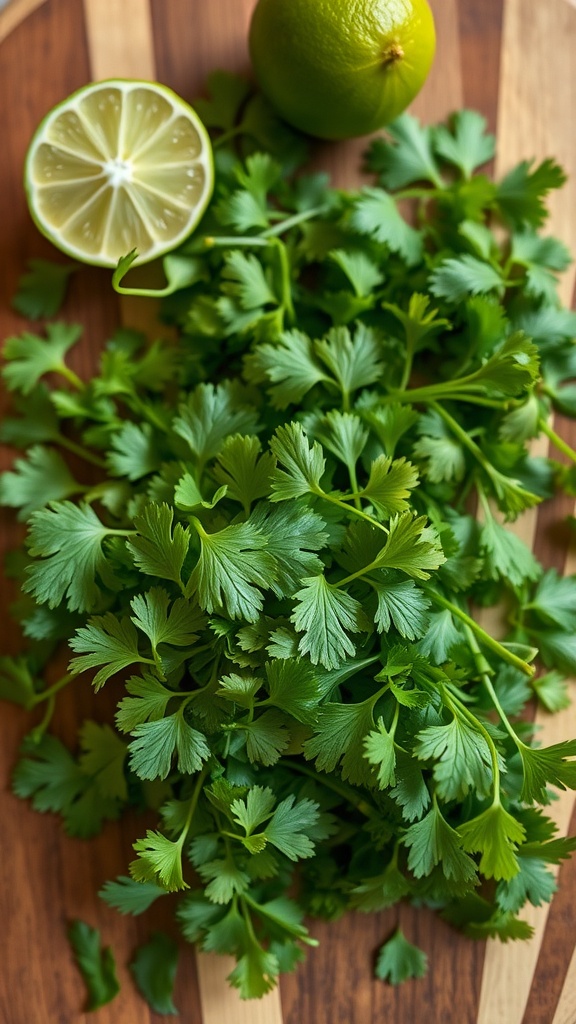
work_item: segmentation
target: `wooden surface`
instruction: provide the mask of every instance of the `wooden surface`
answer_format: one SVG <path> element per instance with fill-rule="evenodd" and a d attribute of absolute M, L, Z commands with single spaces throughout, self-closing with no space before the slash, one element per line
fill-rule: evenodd
<path fill-rule="evenodd" d="M 242 1004 L 222 990 L 224 966 L 183 946 L 175 999 L 186 1024 L 410 1024 L 423 1016 L 437 1024 L 576 1024 L 576 959 L 575 955 L 576 865 L 575 860 L 562 868 L 559 893 L 552 905 L 532 915 L 538 930 L 529 945 L 477 944 L 458 936 L 430 913 L 405 907 L 377 915 L 351 915 L 334 925 L 311 924 L 320 943 L 297 973 L 282 980 L 281 992 L 257 1004 Z M 151 1024 L 159 1020 L 135 993 L 126 968 L 135 945 L 147 938 L 151 925 L 171 930 L 169 899 L 144 919 L 123 919 L 94 896 L 103 881 L 124 871 L 143 823 L 128 819 L 89 843 L 65 838 L 56 819 L 37 815 L 10 795 L 5 785 L 28 720 L 17 709 L 1 707 L 1 831 L 0 920 L 5 928 L 0 976 L 0 1021 L 4 1024 Z M 28 220 L 21 183 L 22 161 L 32 130 L 48 108 L 91 78 L 110 75 L 154 75 L 189 99 L 201 93 L 206 74 L 215 67 L 247 71 L 246 30 L 254 0 L 15 0 L 0 15 L 0 134 L 3 149 L 0 172 L 0 337 L 27 326 L 8 306 L 27 257 L 53 254 Z M 430 121 L 466 103 L 484 113 L 499 137 L 498 169 L 504 171 L 518 159 L 556 155 L 571 173 L 571 180 L 555 203 L 551 228 L 576 251 L 576 136 L 573 113 L 576 109 L 576 7 L 572 0 L 434 0 L 439 52 L 431 77 L 412 109 Z M 119 999 L 93 1016 L 81 1013 L 83 990 L 65 938 L 65 921 L 77 916 L 97 926 L 115 949 L 123 988 Z M 86 269 L 75 277 L 64 315 L 85 325 L 84 341 L 76 355 L 75 370 L 88 374 L 99 346 L 118 322 L 130 318 L 133 310 L 119 305 L 111 292 L 109 272 Z M 431 957 L 428 978 L 394 989 L 372 980 L 373 952 L 398 922 Z M 553 513 L 547 508 L 518 526 L 544 562 L 575 571 L 574 556 L 557 544 L 556 518 L 570 510 L 565 503 Z M 320 147 L 315 160 L 331 171 L 338 185 L 357 183 L 361 141 L 344 145 Z M 95 700 L 88 685 L 79 684 L 74 699 L 61 706 L 54 726 L 64 738 L 74 736 L 76 720 L 101 712 L 105 696 Z M 576 735 L 576 715 L 569 711 L 559 721 L 542 723 L 551 736 Z M 7 550 L 18 535 L 10 516 L 0 509 L 0 545 Z M 8 624 L 0 627 L 2 652 L 16 649 L 17 640 Z M 572 795 L 557 807 L 565 827 L 573 813 Z M 5 581 L 0 592 L 0 623 L 12 594 Z M 573 294 L 574 274 L 566 275 L 564 297 Z"/>

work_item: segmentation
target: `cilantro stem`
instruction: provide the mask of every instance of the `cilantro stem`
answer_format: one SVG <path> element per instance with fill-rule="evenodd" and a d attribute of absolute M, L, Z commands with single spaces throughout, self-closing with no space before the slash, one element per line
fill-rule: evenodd
<path fill-rule="evenodd" d="M 54 438 L 60 446 L 83 459 L 100 468 L 106 469 L 106 462 L 98 456 L 94 454 L 84 447 L 71 440 L 64 435 L 60 434 Z"/>
<path fill-rule="evenodd" d="M 50 700 L 57 693 L 72 681 L 78 677 L 71 673 L 67 673 L 51 686 L 35 695 L 31 703 L 34 706 L 46 700 Z"/>
<path fill-rule="evenodd" d="M 244 133 L 245 129 L 242 123 L 225 131 L 213 141 L 212 139 L 212 147 L 215 149 L 226 143 L 239 135 Z"/>
<path fill-rule="evenodd" d="M 440 399 L 466 402 L 491 408 L 502 409 L 507 407 L 508 401 L 489 399 L 476 392 L 482 390 L 482 384 L 474 382 L 471 374 L 470 378 L 464 378 L 454 381 L 445 381 L 419 388 L 405 390 L 401 387 L 397 390 L 392 388 L 382 400 L 403 403 L 432 403 Z M 408 366 L 408 378 L 412 369 Z"/>
<path fill-rule="evenodd" d="M 425 592 L 433 602 L 448 610 L 471 630 L 479 642 L 496 654 L 503 660 L 512 665 L 530 677 L 534 674 L 534 667 L 524 661 L 491 636 L 473 619 L 452 602 L 431 588 L 423 587 Z"/>
<path fill-rule="evenodd" d="M 353 789 L 309 768 L 305 765 L 299 762 L 288 760 L 284 758 L 278 762 L 278 766 L 284 767 L 297 772 L 310 778 L 316 783 L 325 787 L 331 790 L 358 809 L 364 815 L 368 816 L 372 813 L 372 809 L 366 800 L 358 796 Z"/>
<path fill-rule="evenodd" d="M 290 275 L 290 268 L 286 248 L 280 239 L 274 238 L 270 244 L 273 244 L 278 256 L 280 271 L 281 293 L 281 304 L 290 325 L 294 325 L 296 321 L 296 317 L 292 299 L 292 293 Z"/>
<path fill-rule="evenodd" d="M 388 535 L 390 530 L 386 527 L 360 508 L 350 505 L 345 501 L 318 488 L 311 491 L 318 496 L 327 500 L 350 513 L 359 517 L 370 523 L 370 525 L 374 526 L 380 529 Z"/>
<path fill-rule="evenodd" d="M 328 205 L 323 205 L 298 213 L 286 218 L 262 232 L 260 238 L 271 238 L 285 232 L 298 225 L 306 221 L 321 215 L 328 211 Z"/>
<path fill-rule="evenodd" d="M 453 417 L 438 403 L 432 401 L 431 406 L 444 421 L 463 446 L 467 448 L 480 464 L 485 471 L 489 474 L 492 467 L 487 459 L 477 444 L 471 439 L 469 435 Z"/>
<path fill-rule="evenodd" d="M 79 390 L 83 390 L 85 386 L 81 378 L 69 367 L 65 363 L 61 363 L 58 367 L 56 371 L 75 387 Z"/>
<path fill-rule="evenodd" d="M 525 746 L 517 735 L 501 705 L 491 680 L 488 674 L 482 673 L 482 681 L 503 724 L 507 732 L 515 744 L 519 748 Z"/>
<path fill-rule="evenodd" d="M 187 814 L 183 828 L 176 845 L 182 850 L 183 846 L 192 823 L 193 818 L 203 786 L 204 780 L 208 772 L 208 768 L 204 767 L 200 773 L 197 780 L 191 797 Z"/>
<path fill-rule="evenodd" d="M 538 418 L 538 426 L 542 432 L 546 435 L 557 449 L 569 458 L 572 462 L 576 463 L 576 451 L 569 446 L 559 434 L 552 428 L 544 417 Z"/>
<path fill-rule="evenodd" d="M 205 236 L 203 240 L 205 248 L 222 247 L 230 248 L 255 246 L 258 247 L 266 247 L 271 244 L 267 239 L 259 235 L 252 236 Z"/>
<path fill-rule="evenodd" d="M 42 737 L 45 733 L 50 723 L 55 710 L 56 704 L 55 696 L 53 694 L 48 696 L 45 712 L 41 720 L 36 727 L 32 730 L 32 735 L 34 742 L 39 743 Z"/>

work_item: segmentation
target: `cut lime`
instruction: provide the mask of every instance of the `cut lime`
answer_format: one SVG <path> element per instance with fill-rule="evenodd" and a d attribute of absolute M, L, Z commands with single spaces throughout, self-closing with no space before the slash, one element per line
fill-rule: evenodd
<path fill-rule="evenodd" d="M 176 247 L 193 231 L 206 207 L 213 188 L 212 152 L 207 132 L 194 110 L 170 89 L 160 84 L 129 80 L 108 80 L 83 87 L 53 109 L 41 122 L 31 142 L 25 162 L 25 186 L 31 215 L 42 233 L 59 248 L 81 262 L 113 267 L 121 256 L 137 248 L 139 263 L 147 262 Z"/>

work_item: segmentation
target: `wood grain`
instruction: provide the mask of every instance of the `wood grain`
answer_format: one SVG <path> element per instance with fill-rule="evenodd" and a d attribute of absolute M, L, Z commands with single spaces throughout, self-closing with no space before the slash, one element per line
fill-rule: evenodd
<path fill-rule="evenodd" d="M 425 1015 L 436 1024 L 514 1024 L 524 1014 L 524 1024 L 576 1024 L 576 959 L 572 959 L 576 880 L 576 863 L 570 862 L 560 872 L 560 891 L 548 915 L 541 915 L 542 946 L 487 947 L 460 937 L 430 912 L 405 907 L 377 915 L 350 915 L 335 924 L 309 923 L 320 944 L 297 973 L 282 979 L 281 1000 L 239 1006 L 223 987 L 228 965 L 201 958 L 198 967 L 191 947 L 183 947 L 175 998 L 185 1024 L 281 1024 L 301 1024 L 409 1024 Z M 27 257 L 55 255 L 29 222 L 21 184 L 21 165 L 33 128 L 50 107 L 93 77 L 155 75 L 189 99 L 205 91 L 206 74 L 216 67 L 249 73 L 246 34 L 253 0 L 32 0 L 11 0 L 12 6 L 0 14 L 0 128 L 4 155 L 0 167 L 0 335 L 5 336 L 26 326 L 8 305 Z M 0 900 L 0 919 L 6 922 L 5 957 L 0 979 L 0 1019 L 3 1024 L 153 1024 L 163 1019 L 147 1010 L 130 981 L 127 968 L 135 946 L 154 928 L 171 929 L 172 897 L 165 897 L 146 920 L 120 918 L 93 895 L 105 879 L 126 871 L 132 843 L 146 825 L 131 816 L 88 843 L 65 838 L 56 819 L 37 815 L 5 791 L 0 794 L 0 830 L 4 855 Z M 572 181 L 553 207 L 553 225 L 576 251 L 576 221 L 566 214 L 576 207 L 576 136 L 572 128 L 576 74 L 574 68 L 576 7 L 568 0 L 433 0 L 439 44 L 433 73 L 413 109 L 425 120 L 435 120 L 465 103 L 481 110 L 500 137 L 500 168 L 524 157 L 555 155 L 572 171 Z M 124 987 L 120 998 L 95 1016 L 82 1013 L 83 989 L 65 939 L 65 920 L 78 916 L 97 926 L 115 950 Z M 74 355 L 76 371 L 89 374 L 102 343 L 121 319 L 138 315 L 116 304 L 107 271 L 83 269 L 73 280 L 64 315 L 85 325 L 85 339 Z M 373 953 L 400 921 L 406 933 L 430 955 L 429 977 L 394 990 L 372 980 Z M 54 725 L 60 736 L 71 738 L 84 717 L 104 717 L 115 702 L 114 687 L 94 705 L 90 686 L 78 684 L 73 699 L 60 708 Z M 314 160 L 331 171 L 335 183 L 350 186 L 360 181 L 360 156 L 366 140 L 317 148 Z M 563 536 L 548 509 L 523 525 L 546 564 L 564 565 Z M 0 770 L 6 780 L 28 722 L 19 710 L 2 707 Z M 17 538 L 10 516 L 0 509 L 0 545 L 5 549 Z M 575 735 L 573 714 L 556 720 L 554 736 Z M 11 587 L 4 581 L 0 590 L 0 613 L 6 609 Z M 4 629 L 2 650 L 15 649 L 17 638 Z M 129 25 L 129 39 L 114 27 Z M 564 515 L 569 509 L 561 503 L 554 513 Z M 565 283 L 565 296 L 570 295 L 573 277 Z M 570 816 L 569 802 L 562 805 L 564 818 Z M 11 454 L 4 450 L 1 461 L 7 466 Z"/>

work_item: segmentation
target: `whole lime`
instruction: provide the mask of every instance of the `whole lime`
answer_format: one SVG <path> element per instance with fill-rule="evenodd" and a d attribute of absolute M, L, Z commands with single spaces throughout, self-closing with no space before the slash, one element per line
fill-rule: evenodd
<path fill-rule="evenodd" d="M 326 139 L 342 139 L 367 134 L 390 122 L 405 109 L 421 88 L 429 72 L 435 52 L 434 20 L 427 0 L 259 0 L 252 17 L 249 35 L 250 52 L 255 74 L 262 90 L 282 117 L 303 132 Z"/>

